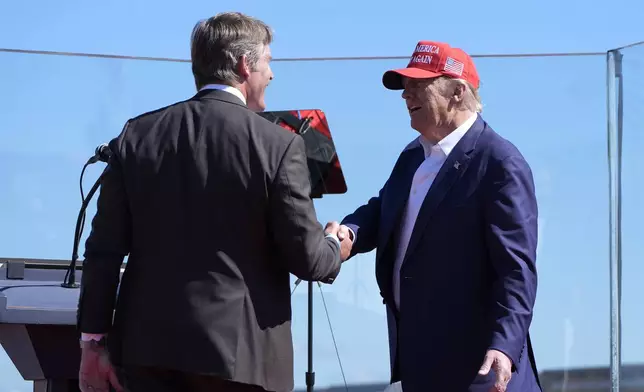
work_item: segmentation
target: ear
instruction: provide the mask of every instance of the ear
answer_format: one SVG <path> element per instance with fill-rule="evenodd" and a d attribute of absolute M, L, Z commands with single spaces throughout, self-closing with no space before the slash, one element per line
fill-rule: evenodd
<path fill-rule="evenodd" d="M 459 102 L 459 103 L 463 101 L 465 93 L 465 86 L 461 83 L 455 83 L 454 91 L 452 97 L 452 98 L 455 102 Z"/>
<path fill-rule="evenodd" d="M 239 59 L 238 63 L 237 64 L 237 72 L 242 78 L 244 80 L 248 79 L 250 76 L 252 71 L 248 61 L 248 58 L 244 55 L 242 55 Z"/>

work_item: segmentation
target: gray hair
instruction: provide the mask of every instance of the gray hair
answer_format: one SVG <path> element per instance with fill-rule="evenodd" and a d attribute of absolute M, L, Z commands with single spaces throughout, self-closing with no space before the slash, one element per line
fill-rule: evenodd
<path fill-rule="evenodd" d="M 210 83 L 221 83 L 231 85 L 243 82 L 237 71 L 238 62 L 242 56 L 246 56 L 250 66 L 254 69 L 257 63 L 265 51 L 265 47 L 273 41 L 273 33 L 268 25 L 259 20 L 238 12 L 225 12 L 197 23 L 192 31 L 191 40 L 191 51 L 192 71 L 198 88 Z"/>
<path fill-rule="evenodd" d="M 470 83 L 463 79 L 458 79 L 445 76 L 441 76 L 435 81 L 435 85 L 442 94 L 447 97 L 451 96 L 454 92 L 455 88 L 459 85 L 463 86 L 464 91 L 463 100 L 459 109 L 463 110 L 463 109 L 478 113 L 482 113 L 483 107 L 480 96 L 477 89 Z"/>

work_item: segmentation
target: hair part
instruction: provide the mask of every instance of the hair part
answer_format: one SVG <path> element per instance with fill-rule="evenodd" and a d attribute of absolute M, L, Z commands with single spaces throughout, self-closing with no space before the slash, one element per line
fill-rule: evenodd
<path fill-rule="evenodd" d="M 262 21 L 238 12 L 224 12 L 205 20 L 199 21 L 193 29 L 191 36 L 191 50 L 192 72 L 198 89 L 209 83 L 220 83 L 231 85 L 242 83 L 243 81 L 237 69 L 242 56 L 246 57 L 250 67 L 254 70 L 258 62 L 265 53 L 266 47 L 273 41 L 273 33 L 270 27 Z"/>
<path fill-rule="evenodd" d="M 458 86 L 463 87 L 463 99 L 457 109 L 462 110 L 468 110 L 475 113 L 481 113 L 483 109 L 481 98 L 478 92 L 478 89 L 474 88 L 472 84 L 463 79 L 452 78 L 447 76 L 441 76 L 436 79 L 435 84 L 439 91 L 446 97 L 451 97 Z"/>

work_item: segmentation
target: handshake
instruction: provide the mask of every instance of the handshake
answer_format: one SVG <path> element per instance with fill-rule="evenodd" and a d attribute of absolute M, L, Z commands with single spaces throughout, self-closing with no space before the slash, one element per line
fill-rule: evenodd
<path fill-rule="evenodd" d="M 340 249 L 341 259 L 344 263 L 350 256 L 354 240 L 353 233 L 348 227 L 344 225 L 340 225 L 337 221 L 331 221 L 333 222 L 328 222 L 325 228 L 325 235 L 331 234 L 336 236 L 340 241 Z"/>

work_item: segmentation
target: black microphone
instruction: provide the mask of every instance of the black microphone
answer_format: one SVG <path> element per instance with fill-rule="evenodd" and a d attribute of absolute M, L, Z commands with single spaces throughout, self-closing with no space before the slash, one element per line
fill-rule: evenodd
<path fill-rule="evenodd" d="M 94 156 L 89 159 L 88 164 L 92 164 L 97 162 L 99 161 L 107 163 L 112 155 L 112 153 L 110 149 L 108 144 L 104 143 L 96 147 Z"/>
<path fill-rule="evenodd" d="M 85 219 L 85 213 L 91 199 L 101 185 L 101 181 L 104 173 L 100 175 L 86 197 L 83 191 L 83 176 L 85 171 L 88 166 L 100 161 L 108 164 L 112 154 L 108 144 L 104 143 L 96 147 L 94 155 L 86 163 L 83 167 L 80 178 L 80 188 L 82 203 L 77 219 L 74 238 L 72 258 L 63 282 L 60 286 L 67 288 L 77 288 L 80 286 L 76 281 L 76 265 L 79 257 L 78 254 L 79 243 L 82 236 Z"/>

